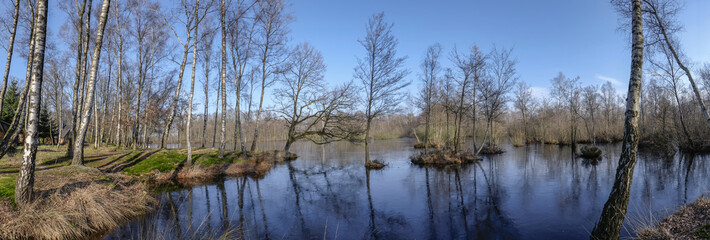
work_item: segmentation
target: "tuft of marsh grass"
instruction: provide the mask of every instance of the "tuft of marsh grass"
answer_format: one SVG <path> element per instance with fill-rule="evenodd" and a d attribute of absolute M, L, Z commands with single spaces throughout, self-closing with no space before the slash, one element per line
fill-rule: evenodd
<path fill-rule="evenodd" d="M 69 166 L 38 173 L 37 179 L 36 200 L 29 205 L 18 210 L 5 207 L 0 209 L 0 214 L 4 217 L 0 222 L 0 238 L 5 239 L 78 239 L 85 238 L 92 234 L 114 228 L 138 216 L 145 214 L 155 200 L 148 193 L 145 186 L 120 175 L 105 175 L 94 168 Z"/>

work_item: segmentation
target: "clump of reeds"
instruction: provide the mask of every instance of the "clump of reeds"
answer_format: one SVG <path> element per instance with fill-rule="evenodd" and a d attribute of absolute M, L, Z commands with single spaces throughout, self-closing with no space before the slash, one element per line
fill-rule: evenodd
<path fill-rule="evenodd" d="M 366 162 L 365 167 L 368 169 L 381 169 L 385 167 L 386 165 L 386 164 L 378 160 L 371 160 L 373 161 Z"/>
<path fill-rule="evenodd" d="M 419 143 L 415 143 L 414 146 L 415 149 L 424 149 L 426 146 L 424 142 L 417 142 Z M 441 148 L 441 144 L 435 143 L 430 142 L 429 144 L 429 148 L 433 149 L 437 149 Z"/>
<path fill-rule="evenodd" d="M 255 159 L 231 164 L 226 168 L 225 173 L 228 176 L 245 176 L 243 175 L 254 177 L 262 177 L 273 167 L 273 163 L 269 161 L 261 160 L 258 158 Z"/>
<path fill-rule="evenodd" d="M 580 152 L 581 152 L 579 156 L 586 159 L 597 159 L 601 158 L 602 154 L 602 150 L 595 146 L 590 146 L 586 145 L 581 147 Z"/>
<path fill-rule="evenodd" d="M 466 163 L 471 163 L 480 160 L 474 153 L 469 151 L 463 152 L 455 152 L 451 150 L 436 150 L 426 153 L 421 152 L 410 157 L 411 162 L 418 165 L 430 165 L 434 166 L 455 165 Z"/>
<path fill-rule="evenodd" d="M 480 154 L 490 155 L 497 154 L 501 154 L 504 152 L 498 145 L 494 144 L 485 144 L 481 149 Z"/>

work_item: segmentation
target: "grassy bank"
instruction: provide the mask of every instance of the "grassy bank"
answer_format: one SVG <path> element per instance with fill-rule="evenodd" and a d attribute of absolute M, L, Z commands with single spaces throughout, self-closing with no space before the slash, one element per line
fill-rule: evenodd
<path fill-rule="evenodd" d="M 155 205 L 156 200 L 150 193 L 154 186 L 169 184 L 181 186 L 208 182 L 223 176 L 240 176 L 263 177 L 275 163 L 296 159 L 295 155 L 275 151 L 247 154 L 228 152 L 224 158 L 218 158 L 218 149 L 194 149 L 193 154 L 193 164 L 188 167 L 186 159 L 186 150 L 146 150 L 136 151 L 111 147 L 95 149 L 87 147 L 85 154 L 85 166 L 70 166 L 71 159 L 64 157 L 66 149 L 53 146 L 39 146 L 37 157 L 36 178 L 34 186 L 35 200 L 30 207 L 19 209 L 14 204 L 14 189 L 21 158 L 19 154 L 4 158 L 0 162 L 0 239 L 79 239 L 108 231 L 134 218 L 149 212 Z"/>
<path fill-rule="evenodd" d="M 694 202 L 683 207 L 675 213 L 669 216 L 660 222 L 655 226 L 648 226 L 637 228 L 637 239 L 645 240 L 666 239 L 710 239 L 710 199 L 702 197 Z"/>

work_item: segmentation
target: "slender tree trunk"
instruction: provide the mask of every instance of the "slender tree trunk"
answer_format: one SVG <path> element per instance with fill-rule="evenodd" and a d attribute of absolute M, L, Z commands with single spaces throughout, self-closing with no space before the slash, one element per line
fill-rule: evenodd
<path fill-rule="evenodd" d="M 27 127 L 27 134 L 25 138 L 24 152 L 15 189 L 15 202 L 21 207 L 25 207 L 32 201 L 33 195 L 34 176 L 36 155 L 38 142 L 38 131 L 40 104 L 42 86 L 45 45 L 46 36 L 47 4 L 47 0 L 37 0 L 37 6 L 35 23 L 33 28 L 35 45 L 32 63 L 31 93 L 29 99 L 30 105 L 29 114 L 31 119 L 30 123 Z"/>
<path fill-rule="evenodd" d="M 220 15 L 221 37 L 221 71 L 220 75 L 221 81 L 221 86 L 220 90 L 222 99 L 222 114 L 221 125 L 220 142 L 219 153 L 218 157 L 223 158 L 224 156 L 226 140 L 226 75 L 226 64 L 227 60 L 226 51 L 226 39 L 227 35 L 225 22 L 226 8 L 225 4 L 225 0 L 221 0 Z"/>
<path fill-rule="evenodd" d="M 187 162 L 188 166 L 192 165 L 192 157 L 191 134 L 191 122 L 192 116 L 193 100 L 194 90 L 197 59 L 197 44 L 199 37 L 198 32 L 199 22 L 197 22 L 199 10 L 199 0 L 196 0 L 195 11 L 195 19 L 196 23 L 194 31 L 195 36 L 195 40 L 193 42 L 193 54 L 191 70 L 191 79 L 190 92 L 188 102 L 188 111 L 186 127 L 187 156 Z"/>
<path fill-rule="evenodd" d="M 472 110 L 472 130 L 473 134 L 472 138 L 473 148 L 472 150 L 474 151 L 477 149 L 476 144 L 477 124 L 476 125 L 477 119 L 476 96 L 478 82 L 477 78 L 474 78 L 475 82 L 474 83 L 472 97 L 473 97 Z"/>
<path fill-rule="evenodd" d="M 364 143 L 365 151 L 365 164 L 367 167 L 367 164 L 371 162 L 369 151 L 370 132 L 371 128 L 371 121 L 373 121 L 369 118 L 368 118 L 366 123 L 365 138 L 365 145 Z"/>
<path fill-rule="evenodd" d="M 524 142 L 525 140 L 524 144 L 527 145 L 528 143 L 528 131 L 526 115 L 525 111 L 521 111 L 522 115 L 523 124 L 524 130 Z"/>
<path fill-rule="evenodd" d="M 696 98 L 701 108 L 701 110 L 709 127 L 710 125 L 710 115 L 699 90 L 689 69 L 683 64 L 670 39 L 667 33 L 664 25 L 659 16 L 655 4 L 646 4 L 653 8 L 652 14 L 656 21 L 660 29 L 667 47 L 671 52 L 675 60 L 678 65 L 685 73 L 690 83 Z"/>
<path fill-rule="evenodd" d="M 67 146 L 66 157 L 72 157 L 73 151 L 73 144 L 76 138 L 77 126 L 77 121 L 79 110 L 79 88 L 82 80 L 81 75 L 82 58 L 83 54 L 82 53 L 84 41 L 83 40 L 83 34 L 84 30 L 83 27 L 85 8 L 88 0 L 84 0 L 82 6 L 77 14 L 79 17 L 77 25 L 77 54 L 76 65 L 75 80 L 73 88 L 72 105 L 72 117 L 70 129 L 70 137 Z"/>
<path fill-rule="evenodd" d="M 641 0 L 632 0 L 633 7 L 632 16 L 632 58 L 630 78 L 627 97 L 625 117 L 624 140 L 622 146 L 622 153 L 620 157 L 613 187 L 610 194 L 609 198 L 605 204 L 599 221 L 592 231 L 590 239 L 618 239 L 627 210 L 634 168 L 636 161 L 638 145 L 638 137 L 639 103 L 641 90 L 643 70 L 643 59 L 644 41 L 642 21 L 642 11 Z"/>
<path fill-rule="evenodd" d="M 215 104 L 215 112 L 213 128 L 213 136 L 212 147 L 214 148 L 216 145 L 217 128 L 218 122 L 219 105 L 220 99 L 221 94 L 217 94 L 217 100 Z M 217 89 L 218 93 L 221 89 L 221 85 L 222 87 L 221 81 L 218 81 L 218 87 Z"/>
<path fill-rule="evenodd" d="M 91 103 L 95 97 L 95 85 L 98 69 L 103 38 L 104 31 L 108 15 L 108 12 L 110 4 L 110 0 L 104 0 L 102 4 L 101 13 L 95 41 L 94 46 L 95 46 L 91 62 L 91 68 L 87 86 L 87 97 L 86 102 Z M 89 121 L 92 115 L 92 108 L 89 106 L 83 111 L 81 123 L 75 144 L 72 161 L 72 165 L 83 165 L 83 142 L 85 138 L 88 127 Z"/>
<path fill-rule="evenodd" d="M 427 154 L 429 149 L 429 143 L 430 125 L 431 107 L 431 103 L 430 90 L 426 90 L 428 91 L 427 96 L 427 104 L 426 102 L 427 108 L 425 118 L 425 132 L 424 141 L 425 149 L 424 153 Z M 431 89 L 431 85 L 430 84 L 429 89 Z M 416 134 L 416 129 L 415 132 Z"/>
<path fill-rule="evenodd" d="M 675 83 L 674 82 L 673 90 L 678 109 L 678 115 L 681 125 L 684 134 L 687 140 L 690 147 L 694 149 L 694 144 L 685 124 L 684 117 L 681 111 L 681 107 L 680 100 L 678 94 L 677 88 Z"/>
<path fill-rule="evenodd" d="M 97 102 L 98 97 L 96 95 L 96 87 L 94 87 L 93 92 L 90 94 L 94 95 L 93 106 L 93 110 L 96 114 L 92 116 L 92 117 L 94 121 L 93 131 L 94 145 L 94 149 L 98 148 L 98 127 L 99 129 L 98 122 L 98 100 Z"/>
<path fill-rule="evenodd" d="M 189 50 L 189 46 L 191 39 L 191 30 L 189 24 L 186 26 L 187 38 L 184 44 L 183 57 L 180 65 L 177 84 L 174 98 L 170 106 L 170 110 L 168 118 L 165 125 L 161 140 L 160 149 L 164 149 L 166 146 L 167 138 L 169 134 L 170 128 L 174 119 L 176 113 L 176 107 L 179 99 L 181 87 L 183 79 L 185 67 L 187 61 Z"/>
<path fill-rule="evenodd" d="M 14 4 L 13 21 L 13 26 L 10 34 L 10 38 L 8 48 L 7 58 L 6 62 L 4 75 L 3 78 L 2 87 L 0 91 L 0 111 L 4 106 L 4 98 L 6 93 L 7 85 L 9 74 L 11 63 L 13 52 L 14 42 L 16 34 L 17 27 L 19 16 L 19 12 L 20 4 L 21 0 L 16 0 Z"/>
<path fill-rule="evenodd" d="M 117 95 L 115 100 L 118 101 L 117 119 L 116 130 L 116 146 L 120 148 L 121 144 L 122 122 L 122 113 L 123 109 L 122 102 L 123 104 L 122 89 L 122 73 L 123 51 L 123 40 L 121 30 L 121 24 L 119 16 L 119 6 L 120 2 L 115 2 L 115 12 L 117 31 L 118 41 L 119 39 L 118 48 L 118 54 L 119 54 L 117 70 L 117 87 L 116 91 Z"/>
<path fill-rule="evenodd" d="M 56 148 L 58 149 L 61 142 L 61 135 L 64 128 L 63 123 L 63 111 L 62 109 L 64 92 L 63 91 L 63 85 L 60 80 L 60 85 L 59 89 L 55 89 L 58 94 L 57 100 L 58 98 L 57 108 L 55 111 L 56 117 L 58 124 L 57 140 L 56 144 L 57 144 Z"/>
<path fill-rule="evenodd" d="M 4 156 L 15 141 L 20 132 L 23 128 L 22 126 L 26 123 L 24 115 L 27 113 L 27 104 L 29 91 L 31 83 L 31 79 L 33 68 L 32 62 L 34 58 L 35 48 L 36 47 L 35 42 L 35 21 L 37 20 L 34 16 L 35 14 L 31 8 L 33 6 L 29 5 L 33 15 L 30 25 L 32 31 L 30 35 L 30 43 L 26 71 L 25 85 L 15 111 L 15 115 L 0 144 L 0 159 Z"/>
<path fill-rule="evenodd" d="M 102 115 L 101 119 L 105 126 L 106 121 L 108 106 L 110 101 L 109 94 L 111 79 L 112 59 L 109 50 L 108 63 L 108 74 L 107 82 L 104 86 L 103 97 L 103 103 Z M 104 138 L 106 130 L 106 127 L 102 126 L 100 129 L 100 135 L 98 143 L 100 148 L 101 143 L 105 140 Z M 113 114 L 111 120 L 109 123 L 109 129 L 110 131 L 110 126 L 113 126 L 113 120 L 114 122 Z"/>
<path fill-rule="evenodd" d="M 80 66 L 81 64 L 80 73 L 80 83 L 78 105 L 78 109 L 76 119 L 76 125 L 74 126 L 76 135 L 74 138 L 74 142 L 78 138 L 79 130 L 79 125 L 82 120 L 82 113 L 84 112 L 84 108 L 88 106 L 90 107 L 91 102 L 85 100 L 87 93 L 86 85 L 87 83 L 88 54 L 89 50 L 91 16 L 93 3 L 92 5 L 93 0 L 88 0 L 86 14 L 86 21 L 82 22 L 86 24 L 84 32 L 86 34 L 80 34 L 80 37 L 82 37 L 83 45 L 81 52 L 82 56 Z M 73 147 L 76 149 L 76 146 Z"/>
<path fill-rule="evenodd" d="M 209 107 L 208 109 L 209 103 L 209 80 L 210 60 L 209 55 L 211 55 L 211 53 L 209 52 L 205 52 L 208 56 L 205 60 L 205 72 L 204 93 L 205 97 L 204 106 L 203 118 L 202 137 L 202 148 L 205 148 L 206 142 L 206 136 L 207 124 L 209 116 Z M 210 52 L 210 49 L 205 50 Z"/>

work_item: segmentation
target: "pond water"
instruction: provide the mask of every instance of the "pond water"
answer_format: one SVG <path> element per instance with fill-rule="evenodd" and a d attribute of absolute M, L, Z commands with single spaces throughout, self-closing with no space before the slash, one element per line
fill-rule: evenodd
<path fill-rule="evenodd" d="M 363 166 L 363 145 L 341 142 L 322 146 L 299 142 L 291 148 L 300 158 L 290 163 L 277 165 L 262 179 L 232 178 L 213 184 L 159 194 L 160 205 L 157 211 L 144 218 L 138 219 L 114 230 L 104 239 L 188 239 L 210 235 L 217 236 L 228 230 L 245 239 L 540 239 L 587 239 L 610 192 L 621 148 L 618 144 L 602 146 L 604 158 L 596 164 L 572 158 L 570 148 L 547 145 L 533 145 L 517 148 L 506 145 L 504 154 L 486 157 L 480 163 L 449 169 L 424 168 L 411 164 L 408 157 L 415 152 L 412 139 L 376 140 L 372 145 L 371 156 L 390 164 L 382 170 L 366 171 Z M 662 219 L 682 205 L 693 201 L 709 189 L 710 169 L 707 157 L 677 155 L 669 159 L 641 153 L 636 166 L 627 217 L 621 234 L 623 238 L 632 235 L 632 226 L 654 219 Z M 282 148 L 277 143 L 272 148 Z"/>

